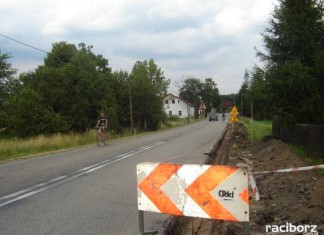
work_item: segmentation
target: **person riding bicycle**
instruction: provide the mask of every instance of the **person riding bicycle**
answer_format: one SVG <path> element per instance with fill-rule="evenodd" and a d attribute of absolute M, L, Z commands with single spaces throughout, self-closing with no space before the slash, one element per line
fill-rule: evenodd
<path fill-rule="evenodd" d="M 101 112 L 97 122 L 96 127 L 99 128 L 106 134 L 106 130 L 108 125 L 108 119 L 105 115 L 104 112 Z"/>

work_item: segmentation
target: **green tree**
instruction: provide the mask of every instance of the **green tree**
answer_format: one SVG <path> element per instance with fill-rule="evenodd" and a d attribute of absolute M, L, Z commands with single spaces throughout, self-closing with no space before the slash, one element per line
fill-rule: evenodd
<path fill-rule="evenodd" d="M 44 65 L 48 67 L 58 68 L 63 66 L 64 65 L 69 63 L 72 57 L 76 54 L 77 50 L 76 46 L 72 44 L 70 44 L 66 42 L 58 42 L 52 44 L 52 48 L 51 52 L 49 52 L 44 60 Z"/>
<path fill-rule="evenodd" d="M 165 116 L 163 109 L 163 99 L 167 93 L 167 89 L 170 82 L 169 80 L 165 78 L 164 73 L 161 68 L 157 66 L 153 59 L 141 61 L 137 61 L 133 67 L 132 71 L 130 75 L 130 81 L 134 106 L 137 110 L 134 110 L 134 120 L 138 127 L 141 128 L 151 130 L 156 130 L 160 125 Z"/>
<path fill-rule="evenodd" d="M 18 81 L 12 77 L 16 74 L 17 70 L 12 68 L 11 64 L 6 61 L 11 58 L 9 54 L 2 54 L 0 50 L 0 104 L 6 100 L 11 94 L 12 96 L 14 92 L 19 85 Z"/>
<path fill-rule="evenodd" d="M 112 79 L 114 84 L 113 87 L 114 92 L 116 99 L 116 117 L 118 117 L 118 121 L 119 125 L 116 129 L 117 132 L 122 132 L 124 127 L 125 128 L 131 128 L 131 120 L 130 103 L 131 95 L 132 95 L 130 90 L 131 86 L 130 80 L 130 76 L 127 71 L 123 71 L 122 70 L 118 71 L 114 71 L 112 74 L 113 79 Z"/>
<path fill-rule="evenodd" d="M 273 113 L 275 122 L 280 122 L 283 126 L 288 126 L 298 122 L 320 124 L 324 123 L 324 87 L 323 78 L 324 32 L 323 9 L 323 2 L 314 0 L 294 1 L 296 0 L 279 0 L 279 5 L 276 7 L 263 36 L 265 46 L 267 53 L 257 52 L 263 62 L 265 62 L 265 77 L 269 99 L 271 102 L 271 112 Z"/>
<path fill-rule="evenodd" d="M 255 65 L 250 73 L 251 75 L 251 83 L 250 87 L 251 97 L 251 102 L 252 106 L 253 118 L 257 120 L 271 119 L 270 110 L 271 103 L 269 98 L 269 94 L 265 78 L 265 71 L 260 68 L 261 67 L 256 66 Z"/>
<path fill-rule="evenodd" d="M 204 83 L 202 83 L 201 97 L 204 102 L 206 106 L 206 113 L 210 112 L 212 109 L 213 108 L 217 108 L 220 104 L 219 91 L 217 87 L 217 85 L 213 80 L 212 78 L 206 78 Z"/>
<path fill-rule="evenodd" d="M 189 78 L 185 80 L 183 85 L 179 90 L 179 94 L 180 98 L 186 100 L 194 105 L 195 109 L 195 117 L 198 118 L 198 107 L 199 109 L 200 102 L 202 99 L 202 92 L 203 84 L 200 79 L 194 78 Z"/>
<path fill-rule="evenodd" d="M 19 90 L 21 85 L 18 80 L 14 78 L 15 73 L 16 74 L 17 70 L 13 69 L 11 65 L 7 60 L 10 59 L 10 55 L 5 53 L 6 54 L 2 54 L 0 50 L 0 132 L 4 130 L 6 127 L 6 121 L 5 117 L 4 108 L 3 106 L 5 102 Z"/>
<path fill-rule="evenodd" d="M 239 111 L 240 115 L 244 116 L 251 117 L 251 101 L 252 103 L 251 94 L 251 85 L 250 76 L 248 70 L 246 69 L 244 73 L 243 80 L 243 82 L 239 91 L 238 96 L 237 104 Z"/>
<path fill-rule="evenodd" d="M 4 105 L 6 126 L 9 133 L 19 137 L 27 137 L 42 134 L 51 134 L 57 132 L 63 132 L 67 131 L 67 127 L 62 119 L 59 114 L 53 112 L 44 102 L 43 98 L 33 90 L 29 88 L 24 88 L 18 93 L 11 97 Z"/>
<path fill-rule="evenodd" d="M 69 126 L 69 131 L 74 131 L 81 132 L 94 126 L 100 111 L 104 111 L 112 117 L 116 117 L 115 103 L 116 103 L 112 87 L 111 76 L 111 70 L 108 66 L 108 61 L 100 55 L 96 55 L 91 51 L 92 46 L 86 47 L 83 43 L 79 44 L 78 50 L 73 44 L 68 44 L 63 42 L 53 44 L 53 49 L 44 60 L 44 65 L 38 67 L 34 74 L 25 75 L 22 79 L 24 85 L 30 87 L 38 93 L 44 100 L 45 104 L 52 108 L 54 112 L 60 114 L 65 122 L 65 126 Z M 115 118 L 109 121 L 114 124 L 118 123 Z"/>
<path fill-rule="evenodd" d="M 195 108 L 195 117 L 198 117 L 198 109 L 202 100 L 205 103 L 206 107 L 206 113 L 211 111 L 213 109 L 211 108 L 216 108 L 219 106 L 220 102 L 219 89 L 218 91 L 217 85 L 213 80 L 212 78 L 206 78 L 204 82 L 203 83 L 200 79 L 194 78 L 189 78 L 184 81 L 184 83 L 181 88 L 180 86 L 179 92 L 179 96 L 183 99 L 188 101 L 193 104 L 194 104 Z"/>

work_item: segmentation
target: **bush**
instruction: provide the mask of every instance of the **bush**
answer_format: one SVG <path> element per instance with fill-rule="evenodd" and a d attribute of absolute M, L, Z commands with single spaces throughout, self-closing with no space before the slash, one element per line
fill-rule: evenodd
<path fill-rule="evenodd" d="M 168 119 L 170 121 L 177 121 L 181 118 L 175 115 L 171 115 L 173 116 L 169 116 Z"/>
<path fill-rule="evenodd" d="M 31 89 L 25 87 L 21 92 L 14 96 L 10 98 L 4 106 L 5 111 L 4 120 L 6 128 L 9 133 L 19 137 L 26 138 L 24 137 L 35 136 L 41 134 L 50 134 L 58 132 L 66 132 L 68 129 L 68 124 L 64 121 L 62 117 L 46 107 L 41 96 Z"/>

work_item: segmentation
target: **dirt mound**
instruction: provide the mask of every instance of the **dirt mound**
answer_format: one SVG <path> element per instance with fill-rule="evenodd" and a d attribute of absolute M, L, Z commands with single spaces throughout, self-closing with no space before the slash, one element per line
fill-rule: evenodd
<path fill-rule="evenodd" d="M 256 201 L 253 196 L 252 191 L 250 191 L 250 222 L 249 224 L 250 234 L 266 234 L 265 225 L 280 225 L 288 223 L 295 225 L 304 225 L 309 224 L 316 225 L 320 235 L 324 222 L 324 176 L 318 172 L 312 171 L 302 171 L 304 172 L 283 173 L 253 174 L 260 194 L 260 200 Z M 229 126 L 221 143 L 212 159 L 212 164 L 225 164 L 235 166 L 246 165 L 251 173 L 256 172 L 305 166 L 308 165 L 292 151 L 287 144 L 275 139 L 267 138 L 263 141 L 257 142 L 251 144 L 248 139 L 248 133 L 246 129 L 241 123 Z M 166 230 L 166 234 L 172 234 L 187 235 L 195 234 L 200 235 L 219 234 L 224 235 L 235 234 L 243 234 L 243 224 L 224 221 L 182 217 L 170 217 L 168 230 Z"/>

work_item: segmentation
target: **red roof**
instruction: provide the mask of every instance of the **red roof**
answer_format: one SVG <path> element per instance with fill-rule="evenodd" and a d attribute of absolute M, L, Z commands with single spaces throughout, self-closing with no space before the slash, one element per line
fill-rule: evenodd
<path fill-rule="evenodd" d="M 202 100 L 200 103 L 199 110 L 206 110 L 206 106 L 204 102 Z"/>
<path fill-rule="evenodd" d="M 233 103 L 232 102 L 228 100 L 225 100 L 221 102 L 221 107 L 226 108 L 228 108 L 233 106 Z"/>

